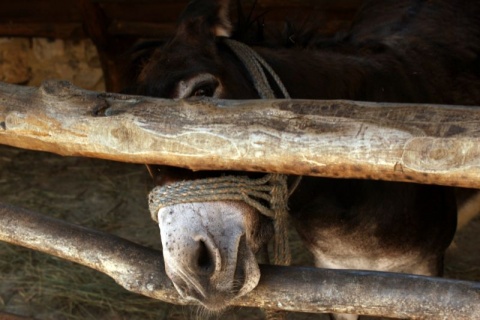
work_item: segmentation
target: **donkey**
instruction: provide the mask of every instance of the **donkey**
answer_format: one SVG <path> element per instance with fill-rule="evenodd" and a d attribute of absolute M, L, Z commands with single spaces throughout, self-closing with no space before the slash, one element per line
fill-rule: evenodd
<path fill-rule="evenodd" d="M 345 99 L 369 101 L 480 105 L 480 3 L 476 1 L 368 0 L 361 6 L 348 32 L 334 38 L 285 48 L 259 45 L 253 48 L 277 74 L 292 98 L 321 99 Z M 395 182 L 304 177 L 289 201 L 290 216 L 304 243 L 314 256 L 316 267 L 347 269 L 364 269 L 438 276 L 442 274 L 443 256 L 454 235 L 457 213 L 453 189 L 446 187 Z M 164 253 L 166 271 L 181 296 L 198 301 L 209 310 L 221 310 L 230 304 L 232 300 L 249 292 L 257 285 L 260 275 L 255 253 L 270 240 L 273 231 L 271 219 L 262 215 L 254 208 L 240 201 L 202 201 L 184 204 L 175 204 L 159 210 L 157 214 Z M 176 32 L 166 43 L 148 43 L 138 47 L 135 62 L 138 67 L 130 93 L 174 99 L 189 99 L 195 97 L 209 97 L 225 99 L 258 99 L 259 95 L 253 85 L 251 76 L 239 58 L 225 42 L 232 34 L 228 0 L 192 0 L 181 16 Z M 156 185 L 168 185 L 177 181 L 209 177 L 221 174 L 213 172 L 197 172 L 166 166 L 148 166 Z M 357 319 L 356 315 L 333 315 L 334 319 Z M 272 83 L 273 91 L 282 98 L 279 86 Z"/>

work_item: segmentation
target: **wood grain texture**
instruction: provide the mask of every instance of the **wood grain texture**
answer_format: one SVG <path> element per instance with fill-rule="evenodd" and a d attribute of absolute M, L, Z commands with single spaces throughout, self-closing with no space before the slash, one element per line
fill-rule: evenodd
<path fill-rule="evenodd" d="M 197 170 L 234 170 L 279 172 L 290 174 L 345 178 L 357 178 L 391 180 L 480 188 L 480 110 L 474 107 L 370 103 L 338 100 L 265 100 L 233 101 L 204 99 L 200 100 L 169 100 L 85 91 L 61 81 L 49 81 L 39 88 L 0 84 L 0 143 L 27 149 L 47 151 L 68 156 L 86 156 L 128 162 L 172 165 Z"/>
<path fill-rule="evenodd" d="M 479 283 L 412 275 L 366 271 L 344 270 L 332 270 L 316 268 L 271 266 L 263 265 L 260 270 L 262 275 L 258 285 L 252 292 L 235 300 L 233 305 L 302 312 L 337 312 L 415 319 L 452 319 L 463 320 L 478 319 L 480 315 L 480 288 Z M 0 204 L 0 240 L 30 248 L 87 266 L 108 275 L 127 290 L 153 298 L 176 304 L 193 304 L 194 302 L 180 297 L 165 272 L 162 253 L 105 233 L 71 224 L 16 207 Z"/>

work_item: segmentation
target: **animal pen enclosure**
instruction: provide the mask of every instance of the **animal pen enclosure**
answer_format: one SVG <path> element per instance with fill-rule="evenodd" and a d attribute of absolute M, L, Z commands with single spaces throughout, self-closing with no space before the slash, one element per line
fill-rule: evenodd
<path fill-rule="evenodd" d="M 370 104 L 342 101 L 293 101 L 286 103 L 277 101 L 229 102 L 202 101 L 177 103 L 146 98 L 135 98 L 82 91 L 63 82 L 48 82 L 40 89 L 2 85 L 0 112 L 0 141 L 4 144 L 68 155 L 78 155 L 138 163 L 166 163 L 179 164 L 196 169 L 236 169 L 338 177 L 350 177 L 421 182 L 479 188 L 478 113 L 474 108 L 460 107 L 433 108 L 425 105 L 410 106 L 408 115 L 403 106 Z M 261 306 L 300 311 L 353 311 L 368 314 L 389 314 L 393 316 L 415 316 L 435 319 L 442 313 L 466 319 L 479 315 L 478 282 L 456 282 L 405 276 L 389 277 L 379 274 L 299 269 L 291 271 L 264 267 L 262 283 L 256 294 L 239 301 L 241 305 Z M 168 281 L 157 274 L 162 269 L 157 253 L 106 235 L 67 225 L 11 207 L 3 207 L 1 239 L 37 248 L 41 237 L 55 229 L 55 238 L 41 243 L 46 252 L 68 258 L 74 244 L 82 244 L 83 248 L 107 249 L 99 252 L 108 261 L 119 261 L 127 275 L 111 264 L 99 265 L 98 259 L 89 255 L 90 250 L 73 252 L 70 258 L 106 273 L 130 290 L 167 301 L 181 302 Z M 108 14 L 108 8 L 118 8 L 115 1 L 78 1 L 82 9 L 70 11 L 76 14 L 80 12 L 99 24 L 86 28 L 99 49 L 109 89 L 120 87 L 114 53 L 101 50 L 107 41 L 121 42 L 110 35 L 121 30 L 122 24 L 111 23 L 108 29 L 102 28 L 101 14 Z M 8 35 L 40 36 L 61 36 L 67 30 L 74 30 L 65 37 L 81 33 L 77 25 L 54 24 L 55 28 L 46 28 L 40 24 L 22 29 L 11 22 Z M 241 110 L 245 125 L 239 137 L 234 131 L 208 127 L 211 118 L 240 120 L 237 110 Z M 389 285 L 400 285 L 408 297 L 409 283 L 419 290 L 401 303 L 390 296 Z M 281 134 L 265 114 L 283 117 L 296 135 Z M 169 106 L 168 119 L 188 119 L 185 123 L 155 121 L 167 116 L 166 110 L 151 114 L 148 107 L 154 103 L 157 107 L 163 103 Z M 305 278 L 323 281 L 323 288 L 303 287 L 299 291 L 310 295 L 296 295 L 293 285 L 300 285 Z M 196 135 L 189 132 L 189 117 L 199 118 L 191 104 L 201 106 L 205 123 L 195 123 Z M 123 29 L 149 35 L 150 25 L 135 23 L 136 27 Z M 134 258 L 134 264 L 118 258 L 117 246 L 131 253 L 126 255 Z M 342 132 L 332 136 L 326 129 L 333 123 L 342 127 Z M 342 284 L 346 294 L 332 297 L 323 293 L 332 290 L 342 291 Z M 26 223 L 15 227 L 12 220 L 24 215 Z M 355 1 L 344 1 L 343 13 L 348 15 L 348 5 L 355 6 Z M 354 290 L 363 287 L 368 293 L 355 296 Z M 419 296 L 429 302 L 438 301 L 428 309 Z M 428 119 L 442 123 L 441 127 L 429 125 Z M 288 274 L 292 282 L 281 282 Z M 305 299 L 297 301 L 296 306 L 291 305 L 293 299 Z M 247 143 L 255 139 L 254 149 Z M 187 140 L 170 138 L 189 136 Z M 443 290 L 449 291 L 449 296 L 440 294 Z M 144 281 L 145 274 L 154 277 Z M 169 31 L 168 26 L 157 29 Z M 370 308 L 379 304 L 384 308 Z M 294 114 L 298 120 L 290 121 Z M 258 123 L 251 119 L 264 119 Z M 135 278 L 140 284 L 131 283 Z M 319 142 L 313 148 L 312 141 Z M 39 238 L 31 236 L 39 232 Z"/>

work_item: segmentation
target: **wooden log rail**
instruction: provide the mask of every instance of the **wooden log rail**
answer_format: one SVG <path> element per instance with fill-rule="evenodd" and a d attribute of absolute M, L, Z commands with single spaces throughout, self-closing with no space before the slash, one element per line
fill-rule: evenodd
<path fill-rule="evenodd" d="M 169 100 L 86 91 L 61 81 L 48 81 L 39 88 L 0 84 L 0 143 L 27 149 L 47 151 L 68 156 L 86 156 L 128 162 L 172 165 L 197 170 L 235 170 L 277 172 L 289 174 L 344 178 L 365 178 L 480 188 L 480 109 L 473 107 L 372 103 L 336 100 L 263 100 L 233 101 L 205 99 L 199 100 Z"/>
<path fill-rule="evenodd" d="M 261 266 L 261 278 L 259 284 L 254 291 L 234 301 L 234 305 L 303 312 L 321 312 L 352 313 L 413 319 L 447 319 L 468 320 L 480 318 L 480 283 L 410 275 L 363 271 L 271 266 Z M 166 275 L 161 252 L 146 248 L 112 235 L 74 225 L 25 210 L 0 203 L 0 240 L 34 249 L 93 268 L 108 275 L 128 290 L 153 298 L 176 304 L 191 304 L 192 302 L 181 298 Z"/>

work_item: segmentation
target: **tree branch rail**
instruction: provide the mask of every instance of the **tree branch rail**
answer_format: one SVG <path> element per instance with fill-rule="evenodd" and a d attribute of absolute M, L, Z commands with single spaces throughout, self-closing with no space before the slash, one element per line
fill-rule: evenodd
<path fill-rule="evenodd" d="M 375 179 L 480 188 L 480 111 L 477 107 L 374 103 L 339 100 L 248 100 L 240 101 L 207 99 L 193 100 L 171 100 L 97 92 L 82 90 L 62 81 L 47 81 L 39 88 L 0 84 L 0 143 L 26 149 L 46 151 L 68 156 L 83 156 L 135 163 L 163 164 L 199 170 L 234 170 L 257 171 L 340 178 Z"/>
<path fill-rule="evenodd" d="M 467 320 L 480 318 L 480 283 L 410 275 L 365 271 L 333 270 L 314 268 L 286 267 L 262 265 L 260 283 L 252 292 L 234 301 L 233 305 L 302 312 L 325 312 L 348 313 L 415 319 L 448 319 Z M 75 225 L 12 206 L 0 204 L 0 240 L 36 250 L 87 266 L 108 275 L 127 290 L 153 298 L 176 304 L 194 304 L 181 298 L 166 275 L 161 252 L 146 248 L 115 236 Z"/>

